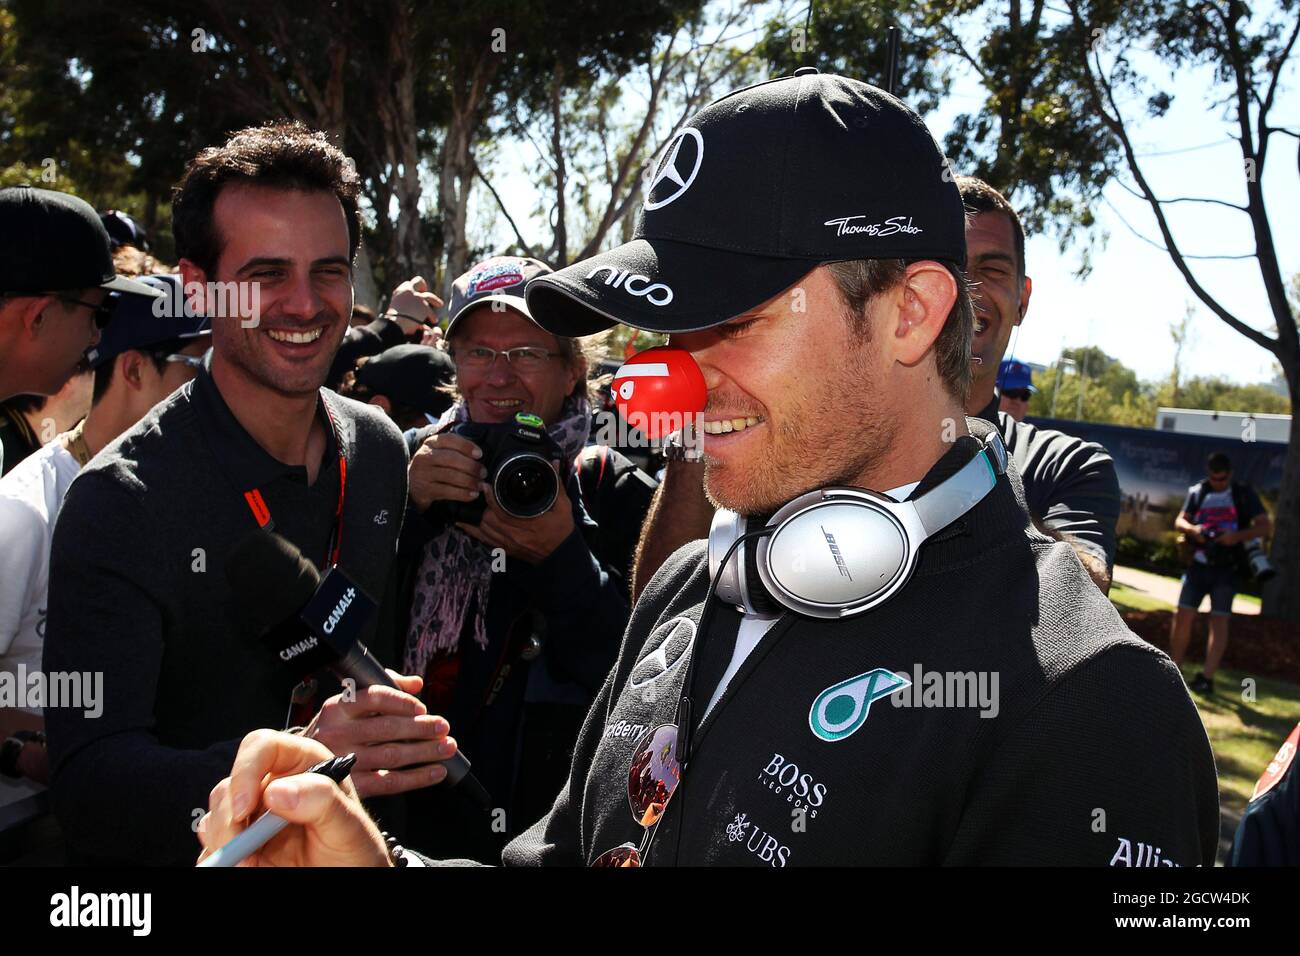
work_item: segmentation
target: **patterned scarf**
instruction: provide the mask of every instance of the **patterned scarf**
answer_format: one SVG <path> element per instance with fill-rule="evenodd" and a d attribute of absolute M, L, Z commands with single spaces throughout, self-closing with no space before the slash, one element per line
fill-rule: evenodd
<path fill-rule="evenodd" d="M 426 546 L 416 580 L 406 640 L 403 673 L 423 675 L 435 654 L 455 652 L 468 613 L 473 609 L 473 636 L 480 649 L 487 646 L 486 607 L 492 572 L 490 548 L 466 534 L 453 525 L 433 538 Z M 559 421 L 546 430 L 565 455 L 561 467 L 569 467 L 585 445 L 591 428 L 590 406 L 585 398 L 570 396 L 564 403 Z M 437 433 L 469 419 L 467 406 L 461 401 L 446 411 L 437 424 Z M 562 472 L 561 481 L 568 477 Z"/>

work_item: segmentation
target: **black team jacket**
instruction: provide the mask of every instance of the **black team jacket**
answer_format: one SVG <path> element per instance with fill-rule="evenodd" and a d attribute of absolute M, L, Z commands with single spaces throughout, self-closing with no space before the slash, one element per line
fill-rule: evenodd
<path fill-rule="evenodd" d="M 1164 654 L 1135 637 L 1089 578 L 1069 545 L 1038 533 L 1029 520 L 1019 477 L 1012 469 L 981 503 L 922 547 L 916 575 L 893 600 L 860 616 L 828 622 L 786 614 L 761 638 L 695 736 L 695 752 L 648 848 L 648 865 L 1211 865 L 1219 838 L 1216 773 L 1205 731 L 1178 671 Z M 694 712 L 701 713 L 731 656 L 740 615 L 720 606 L 702 646 L 694 634 L 709 581 L 704 542 L 694 542 L 677 551 L 648 584 L 633 612 L 617 662 L 585 720 L 568 779 L 547 816 L 505 848 L 507 865 L 587 865 L 606 850 L 644 838 L 628 804 L 629 767 L 640 740 L 659 726 L 673 723 L 689 656 L 701 653 Z M 830 742 L 813 732 L 812 707 L 824 690 L 881 668 L 920 684 L 874 701 L 856 731 Z M 933 675 L 980 675 L 995 693 L 987 706 L 934 690 Z M 976 442 L 962 437 L 926 476 L 916 495 L 953 473 L 975 452 Z M 991 426 L 971 419 L 971 433 L 983 437 Z"/>

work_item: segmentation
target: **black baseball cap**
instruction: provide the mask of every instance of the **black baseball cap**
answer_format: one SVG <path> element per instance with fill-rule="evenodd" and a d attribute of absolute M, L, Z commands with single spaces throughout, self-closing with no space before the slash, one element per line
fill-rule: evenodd
<path fill-rule="evenodd" d="M 110 238 L 98 214 L 88 203 L 72 195 L 28 186 L 18 186 L 0 190 L 0 293 L 31 295 L 101 287 L 114 291 L 155 297 L 161 294 L 158 290 L 135 280 L 116 275 L 111 253 Z"/>
<path fill-rule="evenodd" d="M 452 397 L 438 389 L 451 383 L 454 378 L 454 367 L 447 353 L 427 345 L 405 344 L 392 347 L 360 364 L 354 372 L 356 381 L 374 393 L 386 396 L 395 402 L 435 415 L 441 414 L 452 402 Z"/>
<path fill-rule="evenodd" d="M 521 256 L 495 256 L 476 264 L 454 281 L 448 311 L 449 320 L 445 335 L 450 340 L 453 327 L 466 312 L 485 303 L 496 302 L 514 309 L 531 319 L 531 314 L 524 296 L 525 285 L 536 277 L 551 274 L 551 268 L 539 260 Z"/>
<path fill-rule="evenodd" d="M 185 308 L 181 279 L 178 275 L 145 276 L 140 281 L 156 299 L 135 295 L 112 294 L 112 313 L 109 323 L 102 331 L 100 341 L 86 353 L 86 365 L 93 369 L 130 350 L 147 350 L 156 345 L 178 339 L 189 339 L 211 333 L 211 319 L 205 315 L 194 314 Z"/>
<path fill-rule="evenodd" d="M 525 295 L 535 322 L 557 335 L 587 335 L 619 323 L 654 332 L 685 332 L 718 325 L 771 299 L 823 262 L 880 258 L 932 259 L 965 265 L 965 215 L 961 196 L 940 150 L 919 116 L 892 95 L 861 81 L 804 68 L 794 74 L 735 91 L 706 106 L 668 141 L 651 177 L 631 242 L 529 282 Z"/>

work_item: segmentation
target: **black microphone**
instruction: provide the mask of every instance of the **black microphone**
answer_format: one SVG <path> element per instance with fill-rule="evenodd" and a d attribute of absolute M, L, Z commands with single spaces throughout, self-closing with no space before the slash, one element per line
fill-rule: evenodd
<path fill-rule="evenodd" d="M 323 577 L 296 546 L 279 534 L 259 529 L 245 537 L 231 552 L 225 567 L 228 582 L 242 601 L 245 615 L 268 629 L 265 639 L 278 658 L 302 677 L 326 667 L 341 679 L 352 680 L 360 690 L 375 685 L 398 686 L 359 639 L 359 633 L 377 604 L 336 566 Z M 448 786 L 457 787 L 484 810 L 492 809 L 491 797 L 470 771 L 470 761 L 460 751 L 443 762 Z M 293 619 L 302 627 L 278 625 Z"/>

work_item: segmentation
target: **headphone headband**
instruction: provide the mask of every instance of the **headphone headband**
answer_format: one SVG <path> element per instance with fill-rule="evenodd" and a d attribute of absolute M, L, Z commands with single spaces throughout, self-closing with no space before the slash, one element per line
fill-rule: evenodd
<path fill-rule="evenodd" d="M 964 515 L 993 490 L 1006 468 L 1006 451 L 999 432 L 993 430 L 974 457 L 950 477 L 919 498 L 901 502 L 870 490 L 848 487 L 823 488 L 801 495 L 782 507 L 764 525 L 770 531 L 752 547 L 743 544 L 725 569 L 717 567 L 729 548 L 747 529 L 746 518 L 722 508 L 715 516 L 709 538 L 710 576 L 718 575 L 717 596 L 749 614 L 785 608 L 810 617 L 833 619 L 862 613 L 888 600 L 905 585 L 914 571 L 920 546 L 930 537 Z"/>

